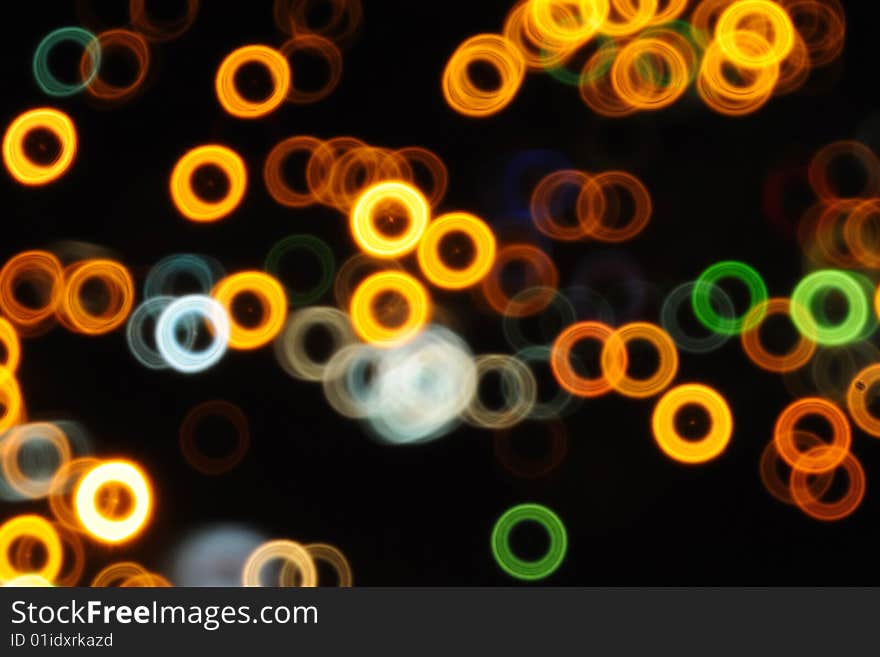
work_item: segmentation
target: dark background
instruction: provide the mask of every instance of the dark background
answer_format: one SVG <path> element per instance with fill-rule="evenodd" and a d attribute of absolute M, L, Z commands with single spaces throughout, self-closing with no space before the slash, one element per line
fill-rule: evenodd
<path fill-rule="evenodd" d="M 441 210 L 467 209 L 497 225 L 508 224 L 532 185 L 521 183 L 522 199 L 510 199 L 504 172 L 517 153 L 530 149 L 552 149 L 583 170 L 626 169 L 644 180 L 656 204 L 651 225 L 640 237 L 621 248 L 540 241 L 558 264 L 563 286 L 577 282 L 575 274 L 598 257 L 633 262 L 661 297 L 717 260 L 733 258 L 749 262 L 763 274 L 772 296 L 788 296 L 804 270 L 802 251 L 791 235 L 772 227 L 761 205 L 764 179 L 785 166 L 803 165 L 820 146 L 840 138 L 880 139 L 875 78 L 876 36 L 868 2 L 847 2 L 848 34 L 844 59 L 815 74 L 805 91 L 777 100 L 750 117 L 735 119 L 713 114 L 694 98 L 655 114 L 606 121 L 583 105 L 576 90 L 541 74 L 529 75 L 513 105 L 491 119 L 471 120 L 449 110 L 440 93 L 440 73 L 455 46 L 474 33 L 499 30 L 511 2 L 407 2 L 367 0 L 362 35 L 345 54 L 342 84 L 328 99 L 309 107 L 287 106 L 259 121 L 241 121 L 223 113 L 213 93 L 214 73 L 224 54 L 245 43 L 279 44 L 285 39 L 273 23 L 271 2 L 203 3 L 194 26 L 182 38 L 153 47 L 150 78 L 140 97 L 115 109 L 98 108 L 84 98 L 50 99 L 41 93 L 31 75 L 31 56 L 42 36 L 59 26 L 81 24 L 73 2 L 19 3 L 17 18 L 5 25 L 1 64 L 3 125 L 33 105 L 54 105 L 71 114 L 80 134 L 80 151 L 71 171 L 48 187 L 27 189 L 0 175 L 3 232 L 0 258 L 69 239 L 103 245 L 130 266 L 140 287 L 151 264 L 174 252 L 213 254 L 230 271 L 260 267 L 271 245 L 287 234 L 306 231 L 330 242 L 340 263 L 355 251 L 344 216 L 326 208 L 290 210 L 273 203 L 261 180 L 262 161 L 275 142 L 297 133 L 327 137 L 348 134 L 389 149 L 418 144 L 438 152 L 450 170 L 450 189 Z M 111 560 L 130 558 L 157 569 L 188 529 L 223 519 L 250 524 L 270 536 L 334 543 L 348 555 L 360 585 L 448 585 L 512 583 L 494 563 L 487 543 L 493 522 L 506 507 L 529 500 L 546 504 L 561 514 L 570 535 L 569 556 L 547 584 L 875 584 L 880 535 L 876 486 L 880 444 L 857 431 L 853 449 L 868 473 L 868 494 L 854 517 L 825 525 L 775 501 L 762 487 L 756 464 L 778 414 L 791 398 L 780 378 L 754 368 L 735 340 L 708 356 L 683 355 L 678 381 L 700 380 L 725 394 L 735 414 L 736 430 L 728 450 L 714 463 L 690 469 L 662 456 L 649 434 L 653 402 L 610 397 L 587 402 L 567 422 L 569 455 L 555 473 L 536 481 L 519 480 L 495 461 L 491 433 L 463 428 L 429 445 L 402 448 L 379 445 L 357 424 L 336 415 L 324 400 L 320 386 L 294 381 L 277 366 L 271 349 L 230 353 L 213 370 L 193 376 L 147 371 L 129 354 L 122 332 L 93 339 L 59 329 L 24 343 L 20 378 L 31 419 L 75 418 L 91 433 L 97 455 L 124 455 L 141 462 L 153 478 L 158 509 L 143 538 L 122 548 L 91 547 L 87 578 Z M 189 224 L 175 210 L 166 190 L 175 159 L 194 145 L 223 142 L 242 154 L 250 170 L 250 187 L 240 210 L 215 225 Z M 221 477 L 204 477 L 184 463 L 177 446 L 178 423 L 193 405 L 216 397 L 239 404 L 251 420 L 252 448 L 239 468 Z M 482 314 L 468 294 L 436 294 L 436 300 L 460 317 L 459 329 L 477 353 L 507 350 L 498 316 Z M 97 3 L 93 9 L 112 24 L 121 4 Z M 649 302 L 636 317 L 657 322 L 657 304 Z M 543 427 L 529 424 L 523 430 L 540 436 Z M 5 505 L 4 516 L 28 508 Z"/>

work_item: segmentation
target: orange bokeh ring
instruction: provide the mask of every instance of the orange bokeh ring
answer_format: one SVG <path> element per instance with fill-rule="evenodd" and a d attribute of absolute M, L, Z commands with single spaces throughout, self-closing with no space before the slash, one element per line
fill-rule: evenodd
<path fill-rule="evenodd" d="M 612 187 L 623 187 L 629 194 L 633 203 L 633 213 L 631 218 L 621 226 L 608 226 L 603 213 L 592 209 L 595 205 L 595 192 L 591 192 L 590 187 L 585 187 L 578 199 L 578 213 L 585 235 L 602 242 L 619 243 L 629 240 L 641 233 L 649 223 L 653 212 L 653 202 L 645 185 L 633 175 L 623 171 L 608 171 L 597 174 L 592 179 L 602 195 L 604 208 L 613 207 L 607 190 Z"/>
<path fill-rule="evenodd" d="M 471 37 L 461 44 L 448 61 L 442 77 L 442 90 L 445 98 L 450 107 L 457 112 L 466 116 L 480 118 L 492 115 L 507 107 L 514 99 L 524 79 L 526 68 L 524 57 L 518 47 L 507 38 L 494 34 L 479 34 Z M 497 71 L 500 83 L 496 89 L 488 90 L 482 89 L 473 82 L 468 74 L 470 65 L 478 61 L 490 65 Z"/>
<path fill-rule="evenodd" d="M 500 314 L 515 317 L 524 317 L 538 313 L 548 306 L 553 300 L 558 283 L 558 270 L 550 257 L 537 247 L 527 244 L 508 244 L 497 251 L 494 265 L 487 276 L 483 278 L 481 286 L 482 293 L 491 308 Z M 524 299 L 517 300 L 515 295 L 508 295 L 504 290 L 501 283 L 501 271 L 512 262 L 520 262 L 527 265 L 529 271 L 534 274 L 535 279 L 527 282 L 523 289 L 541 288 L 541 291 Z"/>
<path fill-rule="evenodd" d="M 604 341 L 601 357 L 602 370 L 605 379 L 614 390 L 625 396 L 638 399 L 651 397 L 665 390 L 674 379 L 678 372 L 679 360 L 676 345 L 668 333 L 658 326 L 644 322 L 634 322 L 618 328 Z M 627 374 L 629 359 L 626 346 L 631 340 L 642 340 L 648 342 L 656 349 L 658 356 L 658 366 L 656 371 L 647 379 L 634 379 Z"/>
<path fill-rule="evenodd" d="M 55 580 L 61 570 L 63 559 L 63 548 L 61 540 L 52 524 L 41 516 L 33 515 L 19 515 L 11 518 L 0 526 L 0 581 L 6 581 L 25 574 L 36 574 L 51 582 Z M 25 537 L 31 537 L 43 544 L 46 551 L 45 561 L 40 569 L 34 573 L 22 573 L 15 568 L 10 558 L 10 549 L 14 543 Z"/>
<path fill-rule="evenodd" d="M 584 378 L 575 371 L 571 361 L 571 351 L 576 343 L 588 339 L 600 341 L 604 345 L 615 330 L 603 323 L 592 321 L 587 321 L 574 324 L 569 326 L 561 332 L 554 342 L 551 352 L 550 361 L 551 369 L 559 385 L 572 395 L 589 398 L 601 396 L 611 391 L 611 386 L 604 374 L 594 378 Z"/>
<path fill-rule="evenodd" d="M 54 108 L 44 107 L 30 110 L 16 117 L 8 127 L 4 135 L 2 146 L 3 161 L 11 176 L 19 183 L 30 186 L 38 186 L 48 184 L 63 175 L 69 168 L 73 162 L 77 153 L 78 143 L 76 128 L 68 115 Z M 46 165 L 36 163 L 28 155 L 25 148 L 26 137 L 34 130 L 48 130 L 59 140 L 60 152 L 54 161 Z"/>
<path fill-rule="evenodd" d="M 446 213 L 429 223 L 418 246 L 417 256 L 422 272 L 431 283 L 441 288 L 457 290 L 473 286 L 481 281 L 490 271 L 495 261 L 496 243 L 494 234 L 485 222 L 472 214 L 462 212 Z M 440 254 L 440 247 L 444 238 L 454 232 L 464 233 L 474 246 L 474 253 L 471 263 L 465 268 L 452 268 L 445 264 Z"/>
<path fill-rule="evenodd" d="M 851 444 L 851 429 L 845 414 L 832 402 L 818 396 L 798 399 L 785 408 L 778 418 L 774 430 L 774 442 L 781 458 L 790 466 L 810 474 L 819 474 L 837 467 L 849 452 Z M 795 440 L 796 425 L 803 418 L 810 415 L 821 416 L 831 425 L 832 437 L 829 446 L 834 448 L 817 452 L 814 448 L 808 451 L 813 457 L 805 455 L 798 447 Z"/>
<path fill-rule="evenodd" d="M 364 252 L 377 257 L 393 258 L 405 255 L 416 249 L 428 225 L 430 217 L 430 206 L 422 193 L 414 187 L 405 182 L 392 180 L 379 183 L 365 190 L 357 200 L 351 212 L 351 233 L 357 244 Z M 393 236 L 383 235 L 375 225 L 376 213 L 383 204 L 393 203 L 405 208 L 408 220 L 408 227 L 402 233 Z"/>
<path fill-rule="evenodd" d="M 86 87 L 86 91 L 94 97 L 102 101 L 113 102 L 119 102 L 130 98 L 138 92 L 146 79 L 151 59 L 149 45 L 143 36 L 139 33 L 124 29 L 111 29 L 97 35 L 98 43 L 102 56 L 109 50 L 115 48 L 123 48 L 132 54 L 137 64 L 137 73 L 131 82 L 123 86 L 119 86 L 108 83 L 100 77 L 100 71 L 95 75 Z M 84 80 L 88 78 L 92 65 L 91 55 L 86 49 L 80 61 L 80 74 Z"/>
<path fill-rule="evenodd" d="M 58 318 L 70 329 L 86 335 L 101 335 L 112 331 L 124 324 L 133 308 L 135 297 L 134 283 L 128 269 L 119 262 L 105 259 L 94 259 L 80 262 L 68 268 L 65 274 L 65 286 L 58 309 Z M 99 314 L 92 313 L 83 305 L 80 294 L 85 284 L 92 279 L 100 280 L 107 288 L 110 299 L 105 310 Z"/>
<path fill-rule="evenodd" d="M 813 461 L 838 461 L 837 467 L 843 468 L 848 476 L 849 484 L 844 495 L 834 502 L 824 502 L 813 492 L 809 477 L 813 474 L 796 465 L 791 474 L 790 490 L 793 501 L 807 515 L 817 520 L 830 522 L 842 519 L 852 514 L 860 505 L 864 497 L 866 485 L 865 473 L 859 461 L 848 451 L 825 445 L 813 448 L 803 455 L 802 459 Z M 827 457 L 821 453 L 830 451 L 839 452 L 839 454 Z"/>
<path fill-rule="evenodd" d="M 339 84 L 342 76 L 343 61 L 341 52 L 338 47 L 333 41 L 315 34 L 296 34 L 279 48 L 280 53 L 287 59 L 295 52 L 303 51 L 317 54 L 326 62 L 329 72 L 327 81 L 321 88 L 311 91 L 299 90 L 291 80 L 287 97 L 292 104 L 309 104 L 319 101 L 331 94 Z"/>
<path fill-rule="evenodd" d="M 671 458 L 684 464 L 701 464 L 716 458 L 726 449 L 733 431 L 733 417 L 726 401 L 716 390 L 701 384 L 686 384 L 675 387 L 663 395 L 655 407 L 652 419 L 652 429 L 655 441 L 662 451 Z M 676 414 L 683 407 L 691 404 L 701 406 L 708 414 L 711 421 L 711 428 L 705 436 L 696 441 L 686 439 L 679 435 L 675 425 Z"/>
<path fill-rule="evenodd" d="M 283 169 L 285 161 L 291 154 L 299 152 L 308 153 L 310 157 L 324 142 L 314 137 L 304 135 L 290 137 L 280 142 L 270 151 L 265 162 L 263 172 L 264 180 L 267 190 L 276 202 L 287 207 L 300 208 L 307 207 L 316 203 L 317 199 L 311 189 L 303 192 L 297 191 L 290 187 L 284 179 Z"/>
<path fill-rule="evenodd" d="M 213 222 L 225 217 L 237 208 L 244 196 L 247 186 L 247 171 L 244 163 L 239 155 L 227 147 L 215 144 L 209 144 L 192 149 L 179 159 L 172 172 L 170 179 L 170 191 L 174 204 L 185 217 L 195 222 Z M 205 201 L 198 196 L 192 186 L 192 176 L 200 166 L 215 166 L 222 170 L 229 182 L 229 189 L 225 197 L 215 202 Z"/>
<path fill-rule="evenodd" d="M 880 364 L 872 364 L 862 370 L 852 379 L 847 392 L 846 401 L 847 407 L 854 422 L 864 431 L 873 437 L 880 437 L 880 418 L 875 417 L 869 410 L 867 396 L 873 386 L 880 381 Z"/>
<path fill-rule="evenodd" d="M 228 317 L 230 330 L 228 344 L 230 348 L 240 350 L 250 350 L 259 348 L 271 342 L 281 331 L 287 316 L 288 302 L 283 286 L 272 276 L 264 272 L 254 270 L 240 272 L 227 276 L 216 284 L 211 295 L 225 310 Z M 246 327 L 235 319 L 232 306 L 235 297 L 243 293 L 252 293 L 259 301 L 264 312 L 261 321 L 256 327 Z"/>
<path fill-rule="evenodd" d="M 63 267 L 57 257 L 48 251 L 24 251 L 9 259 L 0 272 L 0 309 L 9 320 L 21 330 L 37 332 L 42 324 L 53 318 L 63 293 L 64 281 Z M 36 309 L 22 304 L 16 298 L 16 288 L 23 277 L 48 279 L 48 290 L 46 304 Z"/>
<path fill-rule="evenodd" d="M 262 117 L 277 109 L 286 99 L 291 89 L 291 71 L 286 56 L 277 50 L 264 45 L 254 44 L 240 47 L 228 54 L 220 64 L 215 79 L 215 90 L 218 100 L 225 111 L 235 117 L 245 119 L 254 119 Z M 261 64 L 269 73 L 273 82 L 272 92 L 264 99 L 257 101 L 250 101 L 243 97 L 236 88 L 235 77 L 240 68 L 251 63 Z"/>
<path fill-rule="evenodd" d="M 21 354 L 21 348 L 18 334 L 12 324 L 4 318 L 0 316 L 0 340 L 6 353 L 5 362 L 0 363 L 0 367 L 13 375 L 17 370 L 20 362 Z"/>
<path fill-rule="evenodd" d="M 610 76 L 612 87 L 623 102 L 637 109 L 654 111 L 670 106 L 682 97 L 687 90 L 690 82 L 688 62 L 682 53 L 671 44 L 659 38 L 643 37 L 632 41 L 620 49 L 613 63 Z M 665 65 L 667 81 L 665 85 L 658 85 L 644 78 L 639 72 L 639 62 L 648 56 L 661 60 Z"/>
<path fill-rule="evenodd" d="M 391 270 L 379 272 L 368 277 L 357 286 L 351 299 L 350 314 L 353 327 L 358 335 L 365 341 L 382 348 L 393 347 L 414 337 L 424 326 L 429 318 L 431 309 L 430 298 L 424 286 L 416 279 L 404 272 Z M 407 318 L 399 325 L 394 327 L 386 326 L 377 318 L 373 306 L 378 297 L 387 293 L 399 294 L 405 300 L 408 310 Z"/>
<path fill-rule="evenodd" d="M 781 355 L 772 353 L 765 348 L 761 340 L 760 327 L 767 317 L 774 315 L 790 316 L 790 309 L 791 301 L 787 298 L 774 298 L 758 303 L 748 312 L 744 321 L 744 326 L 752 327 L 742 332 L 741 341 L 744 352 L 755 365 L 767 371 L 779 373 L 793 372 L 808 363 L 816 351 L 816 343 L 798 331 L 798 340 L 794 347 L 785 354 Z"/>

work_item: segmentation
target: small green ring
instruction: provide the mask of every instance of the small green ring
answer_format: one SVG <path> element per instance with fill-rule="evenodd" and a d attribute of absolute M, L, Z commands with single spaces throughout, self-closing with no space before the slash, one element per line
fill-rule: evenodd
<path fill-rule="evenodd" d="M 335 271 L 335 260 L 332 250 L 324 241 L 312 235 L 304 234 L 295 234 L 282 239 L 272 247 L 267 256 L 264 266 L 265 270 L 280 280 L 279 271 L 281 260 L 285 254 L 292 250 L 303 250 L 308 251 L 317 257 L 321 266 L 320 280 L 310 289 L 303 291 L 296 290 L 283 283 L 289 300 L 295 306 L 304 306 L 316 302 L 328 291 L 333 282 Z"/>
<path fill-rule="evenodd" d="M 738 335 L 757 326 L 763 319 L 765 312 L 751 313 L 752 308 L 768 299 L 768 292 L 762 277 L 754 268 L 740 261 L 722 261 L 711 266 L 702 273 L 694 285 L 692 296 L 692 303 L 695 315 L 704 326 L 714 332 L 730 336 Z M 718 314 L 711 304 L 712 289 L 721 279 L 732 278 L 742 281 L 747 287 L 750 298 L 750 308 L 739 317 L 725 317 Z"/>
<path fill-rule="evenodd" d="M 504 512 L 494 526 L 491 537 L 491 546 L 494 557 L 499 566 L 510 576 L 523 580 L 532 581 L 546 578 L 558 569 L 565 557 L 567 549 L 567 532 L 560 518 L 550 509 L 539 504 L 528 503 L 515 506 Z M 509 543 L 509 538 L 512 531 L 518 524 L 525 521 L 532 521 L 541 525 L 549 534 L 550 544 L 546 554 L 538 560 L 528 561 L 521 559 L 514 554 Z"/>

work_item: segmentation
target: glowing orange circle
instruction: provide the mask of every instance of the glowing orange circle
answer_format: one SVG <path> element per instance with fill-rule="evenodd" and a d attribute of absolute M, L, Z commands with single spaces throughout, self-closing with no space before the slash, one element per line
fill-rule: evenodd
<path fill-rule="evenodd" d="M 774 298 L 757 303 L 747 314 L 743 325 L 751 328 L 742 332 L 741 339 L 743 349 L 751 361 L 763 369 L 773 372 L 782 373 L 794 371 L 806 364 L 812 357 L 816 350 L 816 344 L 806 336 L 799 333 L 798 343 L 787 353 L 781 355 L 772 353 L 766 349 L 761 341 L 760 328 L 768 316 L 777 315 L 790 316 L 790 300 L 786 298 Z"/>
<path fill-rule="evenodd" d="M 733 431 L 733 417 L 726 401 L 716 390 L 701 384 L 686 384 L 675 387 L 663 395 L 655 407 L 652 419 L 652 428 L 655 441 L 664 453 L 671 458 L 682 463 L 691 464 L 704 463 L 718 457 L 727 447 Z M 709 415 L 711 422 L 711 427 L 707 434 L 697 441 L 688 440 L 679 435 L 675 425 L 676 413 L 685 406 L 692 404 L 702 407 Z"/>
<path fill-rule="evenodd" d="M 89 534 L 100 541 L 112 544 L 120 543 L 131 539 L 143 529 L 152 511 L 152 493 L 150 485 L 144 472 L 134 464 L 124 461 L 104 461 L 90 470 L 79 480 L 74 496 L 75 508 L 80 522 Z M 118 484 L 130 492 L 133 501 L 132 508 L 126 516 L 118 519 L 108 518 L 102 511 L 98 502 L 99 493 L 104 486 Z"/>
<path fill-rule="evenodd" d="M 429 224 L 419 244 L 417 253 L 420 266 L 426 278 L 433 284 L 446 289 L 462 289 L 477 284 L 488 274 L 494 264 L 496 248 L 496 242 L 493 232 L 479 217 L 463 212 L 456 212 L 442 215 Z M 473 244 L 474 254 L 471 263 L 463 268 L 452 268 L 445 263 L 440 254 L 440 247 L 444 237 L 457 232 L 465 234 Z"/>
<path fill-rule="evenodd" d="M 38 515 L 19 515 L 8 520 L 0 526 L 0 580 L 5 581 L 10 580 L 21 575 L 34 574 L 53 582 L 62 568 L 63 549 L 60 538 L 50 522 Z M 43 544 L 46 550 L 46 561 L 37 573 L 21 573 L 11 564 L 9 551 L 13 543 L 24 537 L 31 537 Z"/>
<path fill-rule="evenodd" d="M 774 442 L 781 458 L 789 465 L 804 472 L 814 474 L 826 472 L 838 466 L 849 452 L 851 444 L 851 432 L 849 423 L 844 413 L 833 403 L 820 397 L 810 397 L 797 400 L 784 409 L 777 420 L 774 431 Z M 835 449 L 810 450 L 806 454 L 798 448 L 795 439 L 796 424 L 806 416 L 819 416 L 826 420 L 832 428 L 832 438 L 829 445 Z"/>
<path fill-rule="evenodd" d="M 213 298 L 223 306 L 229 318 L 230 333 L 228 344 L 230 348 L 241 350 L 256 349 L 272 341 L 282 329 L 287 315 L 288 305 L 287 299 L 283 286 L 273 277 L 261 271 L 242 271 L 228 276 L 217 283 L 212 293 Z M 233 299 L 243 293 L 251 293 L 259 300 L 263 313 L 260 323 L 254 327 L 247 327 L 235 320 L 232 307 Z"/>
<path fill-rule="evenodd" d="M 524 78 L 526 67 L 524 57 L 516 45 L 505 37 L 494 34 L 479 34 L 471 37 L 461 44 L 449 60 L 442 76 L 442 90 L 447 103 L 457 112 L 466 116 L 481 118 L 497 113 L 506 107 L 515 98 Z M 469 66 L 476 62 L 481 62 L 495 68 L 501 83 L 494 89 L 484 89 L 475 84 L 469 76 Z"/>
<path fill-rule="evenodd" d="M 65 286 L 58 309 L 59 316 L 72 330 L 89 335 L 101 335 L 114 330 L 124 324 L 130 313 L 134 304 L 135 293 L 133 280 L 127 268 L 119 262 L 103 259 L 94 259 L 78 263 L 69 269 L 65 279 Z M 92 313 L 84 306 L 80 297 L 84 285 L 91 280 L 101 280 L 109 292 L 109 299 L 106 309 L 99 314 Z"/>
<path fill-rule="evenodd" d="M 572 394 L 579 397 L 597 397 L 608 393 L 612 388 L 604 374 L 594 378 L 585 378 L 576 372 L 571 361 L 571 351 L 575 344 L 583 340 L 591 339 L 599 341 L 604 345 L 614 331 L 611 327 L 599 322 L 588 321 L 574 324 L 568 327 L 561 332 L 554 342 L 551 353 L 550 360 L 551 369 L 559 385 Z"/>
<path fill-rule="evenodd" d="M 246 119 L 256 119 L 274 111 L 287 98 L 291 85 L 291 71 L 286 57 L 279 51 L 264 45 L 255 44 L 243 46 L 233 51 L 226 56 L 218 69 L 215 80 L 215 89 L 219 102 L 226 112 L 235 117 Z M 261 64 L 268 70 L 273 82 L 273 89 L 267 98 L 259 101 L 249 101 L 238 92 L 235 83 L 235 76 L 241 67 L 253 63 Z"/>
<path fill-rule="evenodd" d="M 363 340 L 379 347 L 392 347 L 413 337 L 423 328 L 430 315 L 430 299 L 424 286 L 416 279 L 402 271 L 383 271 L 370 276 L 358 285 L 351 299 L 350 314 L 354 329 Z M 374 305 L 379 296 L 389 293 L 397 294 L 403 298 L 407 306 L 407 317 L 399 326 L 390 327 L 382 323 L 376 316 Z"/>
<path fill-rule="evenodd" d="M 679 362 L 677 349 L 671 337 L 661 328 L 650 323 L 634 322 L 623 326 L 615 330 L 604 342 L 601 356 L 602 370 L 609 385 L 619 393 L 631 398 L 645 398 L 653 396 L 665 389 L 677 375 Z M 627 343 L 633 340 L 642 340 L 648 342 L 656 349 L 658 356 L 658 366 L 656 371 L 647 379 L 636 379 L 626 374 L 629 360 L 627 353 Z"/>
<path fill-rule="evenodd" d="M 415 249 L 428 225 L 430 214 L 429 204 L 422 193 L 410 184 L 399 181 L 385 181 L 372 186 L 362 193 L 351 212 L 351 233 L 360 248 L 365 252 L 378 257 L 394 258 L 404 255 Z M 406 211 L 408 222 L 406 229 L 398 235 L 388 236 L 379 231 L 376 225 L 377 213 L 389 205 L 401 206 Z"/>
<path fill-rule="evenodd" d="M 44 107 L 30 110 L 16 117 L 5 132 L 2 145 L 3 161 L 10 174 L 21 184 L 32 186 L 45 185 L 57 179 L 67 171 L 76 156 L 77 148 L 77 135 L 75 127 L 68 115 L 54 108 Z M 33 131 L 42 129 L 51 132 L 60 142 L 60 152 L 54 161 L 45 165 L 34 162 L 28 155 L 25 148 L 26 137 Z"/>
<path fill-rule="evenodd" d="M 237 208 L 244 196 L 247 186 L 247 173 L 245 165 L 240 156 L 232 150 L 222 145 L 211 144 L 197 147 L 189 151 L 176 163 L 170 178 L 170 191 L 174 204 L 185 217 L 196 222 L 213 222 L 225 217 Z M 215 166 L 222 170 L 229 183 L 229 189 L 225 197 L 217 201 L 205 201 L 197 195 L 192 186 L 192 178 L 197 169 L 204 166 Z"/>
<path fill-rule="evenodd" d="M 814 474 L 796 464 L 792 472 L 790 484 L 790 491 L 794 502 L 804 513 L 817 520 L 830 522 L 842 519 L 852 514 L 861 503 L 864 497 L 866 485 L 865 473 L 859 461 L 848 451 L 829 445 L 813 447 L 800 458 L 812 462 L 834 462 L 847 473 L 849 483 L 845 492 L 839 499 L 833 502 L 822 501 L 815 493 L 809 477 Z M 838 452 L 828 456 L 827 452 Z"/>

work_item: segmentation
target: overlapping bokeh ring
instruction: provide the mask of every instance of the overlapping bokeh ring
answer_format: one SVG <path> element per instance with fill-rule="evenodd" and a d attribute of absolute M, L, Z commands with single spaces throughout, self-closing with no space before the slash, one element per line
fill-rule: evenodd
<path fill-rule="evenodd" d="M 276 109 L 284 102 L 291 90 L 291 72 L 286 55 L 273 48 L 259 44 L 253 44 L 240 47 L 228 54 L 220 64 L 215 79 L 215 90 L 218 100 L 225 111 L 236 118 L 255 119 L 265 116 Z M 235 79 L 238 72 L 242 67 L 250 64 L 260 64 L 270 74 L 272 81 L 272 91 L 268 96 L 257 101 L 248 100 L 237 90 Z"/>
<path fill-rule="evenodd" d="M 816 343 L 803 334 L 799 334 L 797 342 L 788 352 L 781 354 L 771 352 L 763 344 L 761 338 L 761 325 L 766 318 L 776 315 L 791 316 L 791 301 L 786 298 L 772 298 L 753 306 L 749 313 L 762 316 L 758 323 L 753 322 L 749 316 L 745 317 L 744 324 L 753 327 L 741 333 L 741 343 L 744 351 L 751 361 L 763 369 L 773 372 L 782 373 L 796 370 L 807 364 L 816 352 Z"/>
<path fill-rule="evenodd" d="M 199 0 L 185 0 L 185 6 L 182 15 L 174 19 L 161 21 L 150 15 L 147 4 L 149 0 L 129 0 L 129 16 L 132 26 L 150 40 L 157 42 L 173 40 L 183 35 L 194 22 L 197 16 L 199 7 Z"/>
<path fill-rule="evenodd" d="M 103 79 L 99 67 L 86 86 L 86 91 L 93 97 L 103 102 L 116 103 L 128 100 L 140 91 L 146 80 L 151 60 L 149 45 L 142 35 L 134 31 L 123 29 L 112 29 L 99 33 L 96 38 L 106 63 L 107 54 L 115 50 L 124 50 L 132 56 L 136 63 L 136 73 L 131 81 L 123 85 L 113 84 Z M 80 74 L 84 80 L 88 80 L 94 66 L 87 49 L 80 60 Z"/>
<path fill-rule="evenodd" d="M 73 95 L 81 91 L 91 83 L 97 74 L 101 64 L 101 50 L 99 39 L 92 33 L 80 27 L 71 26 L 59 28 L 51 32 L 40 41 L 34 54 L 32 68 L 35 80 L 42 91 L 48 95 L 56 97 L 65 97 Z M 82 46 L 85 55 L 89 61 L 89 66 L 82 78 L 75 83 L 70 83 L 62 81 L 52 72 L 49 61 L 52 50 L 62 42 L 72 42 Z"/>
<path fill-rule="evenodd" d="M 162 311 L 156 324 L 155 339 L 158 351 L 169 367 L 183 373 L 194 373 L 206 370 L 218 362 L 226 352 L 230 333 L 230 323 L 225 310 L 217 301 L 207 295 L 186 295 L 175 300 Z M 210 325 L 210 343 L 205 347 L 195 351 L 189 345 L 193 344 L 192 333 L 199 328 L 192 322 L 195 316 Z M 183 339 L 179 334 L 180 330 L 184 332 Z"/>
<path fill-rule="evenodd" d="M 524 289 L 555 290 L 558 286 L 558 270 L 548 255 L 538 248 L 529 244 L 520 243 L 505 245 L 498 250 L 492 269 L 482 280 L 481 289 L 484 297 L 492 309 L 499 313 L 519 317 L 523 317 L 536 314 L 548 306 L 554 300 L 551 293 L 531 295 L 521 302 L 513 303 L 513 296 L 506 293 L 502 283 L 504 271 L 511 263 L 520 263 L 526 266 L 528 272 Z"/>
<path fill-rule="evenodd" d="M 691 301 L 696 282 L 687 282 L 676 287 L 665 299 L 661 309 L 661 325 L 673 340 L 680 351 L 697 354 L 711 353 L 719 348 L 729 340 L 730 336 L 724 333 L 708 330 L 705 336 L 696 336 L 684 330 L 679 314 L 686 308 L 692 311 L 693 307 Z M 735 307 L 727 294 L 718 285 L 712 285 L 709 292 L 711 305 L 717 309 L 721 316 L 730 317 L 735 315 Z"/>
<path fill-rule="evenodd" d="M 515 97 L 523 81 L 526 69 L 523 55 L 514 43 L 501 35 L 493 34 L 479 34 L 469 38 L 459 46 L 448 61 L 442 77 L 442 90 L 447 103 L 457 112 L 466 116 L 480 118 L 492 115 L 500 111 L 510 104 Z M 494 68 L 501 82 L 496 89 L 483 89 L 470 78 L 469 67 L 476 62 L 482 62 Z"/>
<path fill-rule="evenodd" d="M 64 290 L 61 296 L 58 311 L 59 319 L 71 330 L 88 335 L 102 335 L 117 329 L 125 323 L 134 304 L 135 293 L 133 280 L 127 268 L 119 262 L 105 259 L 92 259 L 77 263 L 66 270 Z M 94 300 L 83 297 L 86 286 L 92 281 L 100 281 L 106 292 L 106 298 Z M 91 310 L 97 301 L 99 310 Z"/>
<path fill-rule="evenodd" d="M 537 384 L 531 370 L 515 357 L 502 354 L 487 354 L 478 356 L 475 360 L 477 385 L 487 372 L 495 371 L 500 375 L 501 395 L 504 399 L 504 405 L 499 408 L 491 408 L 484 403 L 478 393 L 474 395 L 464 415 L 467 422 L 478 427 L 490 429 L 500 429 L 512 427 L 529 416 L 537 397 Z"/>
<path fill-rule="evenodd" d="M 290 314 L 283 329 L 276 339 L 275 344 L 276 358 L 287 373 L 298 379 L 308 381 L 321 381 L 331 357 L 345 347 L 355 342 L 357 338 L 348 315 L 342 311 L 330 306 L 316 306 L 299 310 Z M 317 328 L 323 329 L 329 336 L 332 342 L 330 358 L 320 362 L 309 353 L 306 342 L 309 332 Z"/>
<path fill-rule="evenodd" d="M 677 374 L 679 361 L 676 347 L 670 336 L 661 327 L 645 322 L 633 322 L 617 328 L 604 341 L 601 357 L 602 371 L 609 386 L 619 393 L 632 398 L 647 398 L 660 393 L 670 384 Z M 636 340 L 650 343 L 658 355 L 658 363 L 656 371 L 647 378 L 634 378 L 627 373 L 629 361 L 627 350 L 628 343 Z"/>
<path fill-rule="evenodd" d="M 328 72 L 327 80 L 320 88 L 313 90 L 307 90 L 297 87 L 295 80 L 291 80 L 287 98 L 292 104 L 308 104 L 318 102 L 332 93 L 341 80 L 343 63 L 341 52 L 334 42 L 321 36 L 313 34 L 297 34 L 280 46 L 279 51 L 288 61 L 295 52 L 306 52 L 314 54 L 321 58 L 326 64 Z"/>
<path fill-rule="evenodd" d="M 812 397 L 797 400 L 788 405 L 778 417 L 774 430 L 774 441 L 779 455 L 789 466 L 806 473 L 817 474 L 825 472 L 838 466 L 849 452 L 852 440 L 850 425 L 843 411 L 833 403 L 820 397 Z M 819 417 L 825 420 L 831 428 L 830 446 L 834 449 L 810 450 L 806 453 L 800 450 L 795 439 L 795 434 L 799 423 L 808 416 Z"/>

